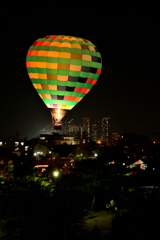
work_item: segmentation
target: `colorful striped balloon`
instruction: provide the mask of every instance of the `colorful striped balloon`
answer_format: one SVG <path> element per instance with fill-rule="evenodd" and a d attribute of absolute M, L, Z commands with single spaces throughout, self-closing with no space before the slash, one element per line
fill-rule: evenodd
<path fill-rule="evenodd" d="M 26 65 L 29 76 L 33 85 L 37 92 L 44 102 L 48 108 L 52 109 L 67 110 L 71 110 L 76 104 L 82 100 L 84 96 L 88 93 L 97 81 L 99 76 L 101 72 L 102 65 L 102 61 L 101 56 L 97 49 L 95 45 L 89 41 L 81 38 L 71 36 L 61 35 L 52 35 L 36 40 L 30 48 L 29 48 L 26 59 Z"/>

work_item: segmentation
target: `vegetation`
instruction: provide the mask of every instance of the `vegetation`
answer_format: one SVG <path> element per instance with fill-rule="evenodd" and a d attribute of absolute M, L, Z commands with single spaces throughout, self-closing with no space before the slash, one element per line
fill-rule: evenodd
<path fill-rule="evenodd" d="M 34 162 L 31 156 L 23 156 L 19 157 L 12 155 L 13 163 L 8 165 L 8 179 L 4 184 L 0 185 L 0 240 L 29 239 L 53 239 L 57 240 L 66 239 L 89 239 L 85 227 L 85 218 L 89 210 L 105 210 L 106 204 L 113 197 L 117 204 L 118 208 L 130 208 L 129 212 L 122 216 L 117 216 L 113 221 L 113 228 L 110 235 L 105 238 L 112 239 L 122 238 L 141 239 L 154 231 L 160 221 L 156 223 L 154 219 L 159 216 L 159 212 L 158 208 L 160 196 L 158 191 L 150 195 L 144 195 L 139 192 L 129 192 L 128 188 L 135 188 L 139 185 L 150 184 L 154 186 L 160 186 L 159 175 L 160 166 L 159 162 L 160 150 L 160 143 L 153 144 L 147 139 L 140 136 L 136 139 L 131 138 L 128 142 L 125 138 L 119 141 L 116 146 L 105 147 L 99 147 L 95 143 L 86 141 L 84 142 L 77 138 L 77 146 L 62 145 L 64 146 L 54 146 L 55 154 L 55 162 L 45 174 L 34 170 Z M 61 158 L 66 156 L 75 160 L 75 166 L 70 172 L 70 174 L 60 174 L 55 185 L 55 180 L 52 173 L 54 168 L 61 168 Z M 135 167 L 135 172 L 129 166 L 141 158 L 148 166 L 146 171 L 141 170 L 139 166 Z M 148 224 L 152 221 L 146 222 L 147 215 L 149 219 L 153 219 L 153 224 Z M 95 152 L 98 156 L 94 157 Z M 11 150 L 8 151 L 11 156 Z M 4 150 L 0 149 L 3 154 Z M 157 235 L 153 235 L 155 239 Z"/>

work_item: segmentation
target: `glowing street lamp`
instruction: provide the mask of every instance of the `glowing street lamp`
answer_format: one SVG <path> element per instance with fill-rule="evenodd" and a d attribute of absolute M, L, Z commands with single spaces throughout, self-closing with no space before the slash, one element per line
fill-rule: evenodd
<path fill-rule="evenodd" d="M 59 172 L 57 170 L 53 172 L 53 173 L 55 180 L 55 186 L 57 182 L 57 178 L 59 174 Z"/>
<path fill-rule="evenodd" d="M 59 173 L 58 171 L 54 171 L 53 173 L 54 177 L 56 177 L 60 174 Z"/>

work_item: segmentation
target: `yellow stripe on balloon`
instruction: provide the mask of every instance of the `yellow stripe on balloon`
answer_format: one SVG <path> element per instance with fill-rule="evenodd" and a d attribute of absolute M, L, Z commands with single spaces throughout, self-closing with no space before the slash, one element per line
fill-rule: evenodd
<path fill-rule="evenodd" d="M 37 67 L 40 68 L 46 68 L 46 62 L 37 62 Z"/>
<path fill-rule="evenodd" d="M 46 64 L 46 68 L 53 69 L 57 69 L 58 67 L 58 63 L 51 63 L 47 62 Z"/>
<path fill-rule="evenodd" d="M 72 48 L 76 48 L 81 49 L 81 48 L 80 44 L 74 44 L 76 43 L 72 44 Z"/>
<path fill-rule="evenodd" d="M 71 44 L 67 42 L 62 42 L 60 47 L 66 47 L 71 48 Z"/>
<path fill-rule="evenodd" d="M 59 58 L 66 58 L 70 59 L 71 57 L 71 53 L 65 52 L 59 52 Z"/>
<path fill-rule="evenodd" d="M 34 84 L 33 82 L 33 87 L 34 85 L 35 89 L 42 89 L 42 88 L 41 84 Z"/>
<path fill-rule="evenodd" d="M 58 59 L 59 55 L 59 52 L 53 51 L 48 51 L 46 55 L 46 56 L 51 57 L 57 57 Z"/>
<path fill-rule="evenodd" d="M 40 74 L 39 72 L 38 77 L 40 79 L 47 79 L 47 74 Z"/>
<path fill-rule="evenodd" d="M 50 108 L 50 105 L 47 103 L 44 104 L 48 107 L 46 108 Z"/>
<path fill-rule="evenodd" d="M 28 74 L 31 80 L 32 79 L 38 79 L 38 73 L 28 73 Z"/>
<path fill-rule="evenodd" d="M 61 43 L 59 42 L 53 41 L 50 46 L 51 48 L 51 46 L 55 46 L 60 47 L 61 45 Z"/>

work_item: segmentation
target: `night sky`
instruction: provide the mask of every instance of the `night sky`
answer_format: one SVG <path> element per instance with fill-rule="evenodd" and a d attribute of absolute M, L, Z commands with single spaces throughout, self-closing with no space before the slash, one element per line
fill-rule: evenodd
<path fill-rule="evenodd" d="M 1 3 L 1 60 L 0 111 L 0 137 L 6 138 L 19 132 L 20 139 L 26 137 L 29 139 L 36 136 L 40 130 L 44 128 L 51 123 L 50 111 L 39 97 L 32 85 L 26 70 L 25 60 L 28 49 L 36 39 L 50 35 L 68 35 L 80 37 L 87 39 L 95 44 L 102 56 L 102 72 L 96 84 L 85 98 L 79 103 L 65 116 L 64 121 L 68 118 L 72 118 L 75 125 L 82 124 L 83 117 L 89 117 L 95 120 L 101 120 L 102 117 L 110 116 L 110 132 L 133 132 L 146 135 L 154 141 L 160 133 L 160 97 L 159 93 L 160 65 L 160 39 L 159 35 L 160 23 L 160 6 L 158 1 L 112 1 L 91 1 L 87 0 L 83 1 L 49 1 L 14 1 L 7 3 Z"/>

